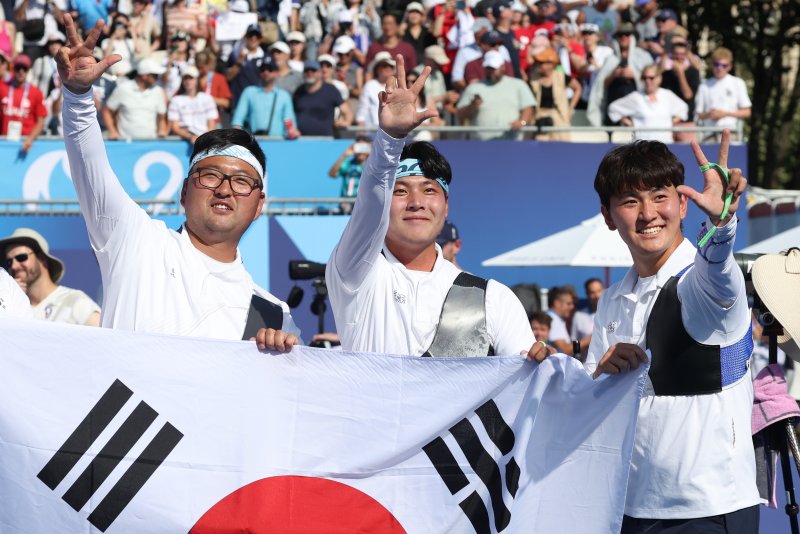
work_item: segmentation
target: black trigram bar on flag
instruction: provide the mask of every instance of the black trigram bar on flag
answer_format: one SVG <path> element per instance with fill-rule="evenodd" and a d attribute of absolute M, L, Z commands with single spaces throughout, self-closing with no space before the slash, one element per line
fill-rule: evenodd
<path fill-rule="evenodd" d="M 157 418 L 158 413 L 145 402 L 140 402 L 64 494 L 63 499 L 77 512 L 85 505 Z M 118 379 L 112 384 L 64 443 L 38 474 L 38 478 L 54 491 L 86 453 L 98 437 L 119 413 L 133 395 L 132 391 Z M 159 431 L 91 513 L 88 518 L 89 523 L 104 532 L 115 520 L 175 447 L 184 435 L 168 422 Z"/>
<path fill-rule="evenodd" d="M 519 483 L 520 470 L 513 456 L 505 464 L 505 490 L 502 482 L 501 467 L 489 452 L 485 450 L 475 429 L 467 419 L 463 419 L 449 429 L 472 468 L 489 491 L 494 522 L 497 533 L 502 531 L 510 524 L 511 514 L 503 499 L 503 494 L 506 489 L 513 499 L 516 495 Z M 469 485 L 469 481 L 443 438 L 437 437 L 422 448 L 436 469 L 450 492 L 454 495 Z M 504 420 L 493 399 L 474 410 L 491 440 L 504 457 L 511 452 L 515 442 L 513 431 Z M 489 513 L 486 504 L 476 490 L 458 503 L 478 534 L 491 533 Z"/>

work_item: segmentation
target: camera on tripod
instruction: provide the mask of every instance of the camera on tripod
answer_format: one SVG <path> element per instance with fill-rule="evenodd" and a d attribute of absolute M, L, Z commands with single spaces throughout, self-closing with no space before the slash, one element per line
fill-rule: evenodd
<path fill-rule="evenodd" d="M 325 280 L 326 264 L 304 260 L 289 260 L 289 278 L 296 282 L 300 280 L 311 280 L 311 284 L 314 289 L 314 296 L 310 306 L 310 311 L 318 317 L 318 334 L 325 333 L 324 318 L 328 306 L 327 302 L 328 292 Z M 305 293 L 302 288 L 295 284 L 290 291 L 286 301 L 290 308 L 295 308 L 299 306 Z M 312 342 L 310 346 L 323 346 L 330 349 L 330 343 L 320 345 Z"/>

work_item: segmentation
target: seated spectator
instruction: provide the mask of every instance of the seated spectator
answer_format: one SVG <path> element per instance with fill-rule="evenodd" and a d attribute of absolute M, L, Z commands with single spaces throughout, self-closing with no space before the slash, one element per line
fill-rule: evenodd
<path fill-rule="evenodd" d="M 421 126 L 408 134 L 408 141 L 430 141 L 437 137 L 436 133 L 424 129 L 424 126 L 443 126 L 446 122 L 439 116 L 424 120 Z M 426 109 L 432 109 L 437 107 L 436 102 L 433 97 L 428 94 L 427 89 L 427 82 L 417 96 L 416 107 L 418 111 L 422 111 Z M 406 74 L 406 80 L 408 87 L 414 84 L 419 77 L 419 73 L 415 71 Z"/>
<path fill-rule="evenodd" d="M 372 43 L 367 51 L 366 62 L 369 63 L 373 61 L 377 54 L 383 51 L 388 52 L 393 58 L 400 54 L 402 55 L 406 63 L 406 71 L 412 71 L 417 66 L 417 58 L 415 50 L 410 44 L 401 38 L 399 25 L 400 23 L 399 16 L 395 13 L 383 13 L 381 17 L 381 22 L 382 34 L 380 38 Z"/>
<path fill-rule="evenodd" d="M 289 137 L 293 138 L 299 136 L 299 131 L 295 128 L 296 120 L 291 95 L 286 91 L 275 86 L 275 81 L 278 76 L 278 67 L 268 58 L 264 58 L 259 66 L 262 82 L 260 87 L 250 86 L 245 89 L 235 110 L 232 121 L 232 127 L 249 129 L 254 135 Z"/>
<path fill-rule="evenodd" d="M 656 65 L 649 65 L 643 70 L 642 77 L 644 85 L 644 90 L 631 93 L 620 99 L 616 100 L 609 105 L 608 112 L 609 118 L 614 122 L 621 122 L 622 125 L 637 128 L 666 128 L 662 131 L 635 131 L 633 136 L 637 139 L 654 140 L 669 144 L 673 141 L 672 133 L 669 129 L 676 123 L 687 120 L 688 105 L 670 90 L 661 88 L 661 76 Z"/>
<path fill-rule="evenodd" d="M 646 50 L 656 59 L 664 54 L 671 54 L 671 42 L 674 37 L 681 37 L 685 39 L 689 33 L 685 29 L 679 25 L 679 18 L 676 12 L 671 9 L 663 9 L 658 11 L 655 17 L 655 21 L 658 32 L 656 38 L 641 42 L 640 47 Z"/>
<path fill-rule="evenodd" d="M 22 141 L 20 149 L 21 153 L 28 153 L 36 140 L 44 128 L 47 111 L 44 105 L 44 98 L 38 87 L 26 81 L 32 63 L 30 57 L 20 53 L 13 61 L 13 73 L 8 83 L 0 83 L 0 123 L 2 127 L 0 135 L 6 136 L 8 141 Z"/>
<path fill-rule="evenodd" d="M 445 51 L 440 45 L 434 45 L 427 48 L 424 53 L 424 62 L 416 67 L 413 72 L 418 75 L 422 73 L 425 67 L 430 67 L 431 71 L 425 83 L 424 91 L 426 96 L 421 100 L 425 103 L 425 107 L 432 105 L 437 108 L 440 116 L 444 115 L 445 109 L 450 107 L 458 101 L 459 95 L 456 91 L 447 91 L 446 79 L 443 69 L 451 62 Z"/>
<path fill-rule="evenodd" d="M 191 41 L 186 33 L 182 32 L 178 32 L 170 37 L 170 42 L 169 53 L 165 62 L 166 70 L 165 76 L 162 79 L 162 83 L 169 98 L 173 96 L 181 86 L 182 74 L 185 69 L 194 64 L 194 52 Z"/>
<path fill-rule="evenodd" d="M 297 119 L 297 127 L 301 134 L 307 136 L 334 136 L 334 128 L 344 128 L 352 124 L 352 114 L 348 102 L 342 99 L 341 95 L 335 87 L 323 80 L 320 63 L 314 59 L 305 62 L 304 75 L 304 84 L 295 91 L 293 99 L 294 108 Z M 337 108 L 339 113 L 337 118 Z"/>
<path fill-rule="evenodd" d="M 214 71 L 214 66 L 216 62 L 214 55 L 204 49 L 195 56 L 195 66 L 199 73 L 198 84 L 199 91 L 203 92 L 211 96 L 217 107 L 218 113 L 221 117 L 222 113 L 230 108 L 232 95 L 227 81 L 223 75 Z"/>
<path fill-rule="evenodd" d="M 286 41 L 290 51 L 288 61 L 288 65 L 291 70 L 302 73 L 304 69 L 304 65 L 306 60 L 306 37 L 301 31 L 292 31 L 287 34 Z"/>
<path fill-rule="evenodd" d="M 598 0 L 592 4 L 584 6 L 576 21 L 580 24 L 585 23 L 595 24 L 600 29 L 600 40 L 607 45 L 611 46 L 622 23 L 619 13 L 614 7 L 614 0 Z M 632 31 L 636 30 L 632 27 Z"/>
<path fill-rule="evenodd" d="M 350 40 L 354 46 L 350 49 L 356 62 L 362 65 L 366 64 L 365 60 L 366 52 L 370 42 L 370 32 L 368 28 L 360 24 L 354 24 L 354 18 L 353 11 L 346 9 L 342 9 L 331 14 L 332 20 L 336 21 L 333 30 L 323 40 L 320 46 L 320 52 L 325 53 L 332 50 L 335 54 L 337 52 L 333 49 L 336 43 L 343 39 Z M 378 24 L 378 36 L 381 29 Z"/>
<path fill-rule="evenodd" d="M 199 91 L 199 70 L 193 66 L 189 66 L 184 69 L 182 76 L 182 83 L 176 94 L 170 101 L 168 109 L 168 118 L 171 132 L 193 144 L 198 136 L 216 127 L 219 117 L 216 105 L 212 97 L 205 93 Z"/>
<path fill-rule="evenodd" d="M 550 126 L 567 128 L 571 125 L 572 116 L 581 96 L 581 85 L 576 79 L 567 75 L 561 70 L 557 70 L 558 58 L 555 50 L 550 47 L 535 57 L 529 73 L 529 83 L 538 104 L 534 112 L 534 123 L 538 126 Z M 538 140 L 552 140 L 567 141 L 571 138 L 569 132 L 550 132 L 536 135 Z M 568 98 L 568 89 L 572 90 L 572 95 Z"/>
<path fill-rule="evenodd" d="M 55 61 L 55 56 L 59 48 L 66 44 L 66 38 L 63 33 L 58 31 L 48 36 L 47 43 L 47 55 L 40 57 L 33 61 L 32 68 L 30 73 L 29 80 L 39 88 L 45 99 L 58 84 L 57 80 L 58 76 Z"/>
<path fill-rule="evenodd" d="M 110 73 L 118 77 L 127 77 L 133 69 L 135 62 L 135 43 L 128 29 L 129 23 L 127 16 L 118 14 L 113 21 L 109 35 L 103 44 L 104 55 L 109 56 L 113 54 L 119 55 L 122 59 L 109 68 Z"/>
<path fill-rule="evenodd" d="M 166 5 L 165 12 L 166 28 L 161 29 L 168 35 L 174 35 L 179 32 L 187 33 L 193 46 L 198 39 L 207 40 L 209 36 L 205 5 L 198 2 L 191 3 L 187 0 L 174 0 Z"/>
<path fill-rule="evenodd" d="M 146 58 L 137 63 L 135 79 L 121 81 L 107 100 L 102 112 L 109 140 L 130 139 L 152 139 L 167 136 L 166 109 L 167 98 L 163 89 L 157 85 L 158 79 L 166 70 L 153 59 Z"/>
<path fill-rule="evenodd" d="M 259 24 L 252 24 L 247 28 L 242 45 L 231 53 L 225 72 L 225 76 L 229 84 L 232 95 L 231 100 L 231 105 L 234 110 L 237 106 L 238 101 L 245 88 L 254 85 L 261 85 L 262 81 L 259 69 L 263 62 L 265 54 L 260 45 L 262 34 Z"/>
<path fill-rule="evenodd" d="M 676 123 L 676 126 L 694 127 L 695 97 L 700 86 L 701 78 L 699 70 L 695 67 L 690 59 L 690 54 L 687 41 L 681 37 L 674 37 L 671 43 L 671 53 L 662 55 L 659 64 L 662 77 L 661 87 L 672 91 L 687 104 L 688 108 L 687 120 Z M 675 142 L 688 143 L 696 139 L 694 132 L 674 132 L 673 137 Z"/>
<path fill-rule="evenodd" d="M 100 307 L 82 291 L 58 285 L 64 274 L 64 262 L 49 254 L 49 244 L 38 232 L 28 228 L 18 228 L 12 235 L 0 241 L 0 251 L 3 255 L 3 265 L 13 277 L 27 296 L 33 309 L 33 318 L 50 321 L 91 326 L 100 326 Z"/>
<path fill-rule="evenodd" d="M 365 83 L 360 95 L 359 106 L 356 116 L 356 124 L 368 127 L 378 127 L 379 93 L 384 90 L 386 83 L 390 77 L 395 75 L 395 61 L 391 56 L 389 52 L 383 51 L 376 55 L 369 69 L 373 78 Z"/>
<path fill-rule="evenodd" d="M 532 331 L 537 341 L 543 341 L 552 346 L 550 339 L 551 327 L 553 319 L 547 312 L 541 311 L 537 311 L 532 314 L 530 321 Z"/>
<path fill-rule="evenodd" d="M 507 76 L 513 77 L 514 73 L 513 66 L 507 50 L 504 46 L 504 38 L 497 32 L 493 30 L 483 34 L 480 39 L 479 46 L 481 51 L 481 55 L 470 61 L 465 65 L 463 78 L 464 86 L 486 79 L 486 72 L 484 66 L 484 58 L 486 53 L 493 51 L 499 52 L 504 61 L 502 67 L 503 73 Z"/>
<path fill-rule="evenodd" d="M 581 78 L 583 83 L 581 108 L 585 109 L 598 72 L 604 63 L 606 59 L 614 55 L 614 50 L 600 42 L 599 35 L 599 28 L 593 24 L 582 24 L 580 27 L 583 45 L 586 53 L 585 63 L 581 66 Z"/>
<path fill-rule="evenodd" d="M 402 40 L 411 45 L 416 53 L 416 64 L 422 64 L 425 58 L 425 49 L 431 46 L 438 44 L 436 39 L 425 25 L 425 10 L 422 4 L 416 0 L 408 3 L 405 9 L 405 19 L 401 28 Z"/>
<path fill-rule="evenodd" d="M 700 86 L 696 100 L 697 117 L 702 121 L 701 125 L 723 127 L 731 129 L 733 139 L 741 127 L 741 121 L 751 116 L 751 103 L 744 80 L 730 74 L 733 67 L 733 53 L 728 49 L 720 46 L 711 53 L 711 63 L 713 76 L 705 80 Z M 716 137 L 711 134 L 710 138 Z"/>
<path fill-rule="evenodd" d="M 47 36 L 58 30 L 58 26 L 63 23 L 63 15 L 67 8 L 66 0 L 16 0 L 14 7 L 14 16 L 17 32 L 23 35 L 22 53 L 30 58 L 32 62 L 36 59 L 46 54 Z"/>
<path fill-rule="evenodd" d="M 150 0 L 132 0 L 132 9 L 129 19 L 129 30 L 134 41 L 134 55 L 137 62 L 141 59 L 148 56 L 160 48 L 161 32 L 160 25 L 151 12 L 151 4 Z"/>
<path fill-rule="evenodd" d="M 483 127 L 500 127 L 505 130 L 492 130 L 477 132 L 474 136 L 479 139 L 521 138 L 519 129 L 531 122 L 536 102 L 527 84 L 521 80 L 504 74 L 505 61 L 499 51 L 489 51 L 484 55 L 483 63 L 486 73 L 486 78 L 480 82 L 469 85 L 463 93 L 457 105 L 457 115 L 460 120 L 469 119 L 472 125 Z"/>
<path fill-rule="evenodd" d="M 109 21 L 113 12 L 117 11 L 117 4 L 112 0 L 70 0 L 69 3 L 71 13 L 73 20 L 77 21 L 86 33 L 94 26 L 97 20 Z"/>
<path fill-rule="evenodd" d="M 289 64 L 290 50 L 289 46 L 283 41 L 275 41 L 268 49 L 272 61 L 277 68 L 277 77 L 275 80 L 275 86 L 284 90 L 293 95 L 297 88 L 303 84 L 303 74 L 290 68 Z"/>
<path fill-rule="evenodd" d="M 560 352 L 569 355 L 573 355 L 573 350 L 570 336 L 567 327 L 567 321 L 571 319 L 575 306 L 574 300 L 572 294 L 566 289 L 562 287 L 555 287 L 550 290 L 548 294 L 550 307 L 547 313 L 552 319 L 549 342 Z"/>
<path fill-rule="evenodd" d="M 487 45 L 481 45 L 481 39 L 483 35 L 493 29 L 492 23 L 487 18 L 479 18 L 474 21 L 472 28 L 473 34 L 473 39 L 459 48 L 452 62 L 451 77 L 451 81 L 454 88 L 461 91 L 466 85 L 464 78 L 464 71 L 467 64 L 476 59 L 482 58 L 484 52 L 491 48 Z M 513 76 L 513 68 L 511 72 Z"/>
<path fill-rule="evenodd" d="M 636 32 L 641 46 L 645 43 L 657 40 L 659 31 L 656 21 L 656 16 L 658 12 L 658 0 L 636 0 L 635 5 L 629 8 L 629 21 L 634 23 Z"/>
<path fill-rule="evenodd" d="M 336 78 L 337 70 L 336 71 L 337 61 L 334 56 L 328 54 L 324 54 L 319 56 L 318 60 L 322 74 L 323 81 L 332 85 L 338 90 L 344 102 L 349 101 L 350 96 L 350 92 L 346 83 Z"/>
<path fill-rule="evenodd" d="M 357 193 L 360 179 L 364 169 L 364 165 L 369 156 L 371 149 L 371 144 L 368 137 L 360 137 L 357 141 L 350 145 L 340 156 L 330 169 L 328 174 L 330 178 L 337 179 L 341 179 L 341 186 L 339 196 L 343 198 L 355 198 Z M 352 209 L 352 203 L 341 204 L 342 211 L 346 214 L 350 213 Z"/>
<path fill-rule="evenodd" d="M 360 96 L 362 88 L 364 84 L 364 70 L 354 61 L 355 44 L 351 37 L 343 36 L 336 40 L 333 46 L 332 51 L 337 59 L 338 63 L 336 67 L 336 78 L 346 84 L 352 98 L 356 98 Z"/>

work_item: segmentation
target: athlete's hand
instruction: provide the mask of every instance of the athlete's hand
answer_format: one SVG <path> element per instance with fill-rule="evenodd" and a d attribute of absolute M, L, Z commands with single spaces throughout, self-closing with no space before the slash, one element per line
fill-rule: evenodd
<path fill-rule="evenodd" d="M 427 119 L 439 116 L 435 108 L 417 112 L 416 103 L 419 95 L 431 71 L 430 67 L 426 67 L 411 87 L 407 86 L 403 55 L 397 54 L 396 59 L 397 77 L 390 77 L 379 97 L 379 127 L 385 132 L 394 138 L 401 139 Z"/>
<path fill-rule="evenodd" d="M 249 339 L 256 342 L 259 350 L 272 350 L 280 352 L 289 352 L 294 345 L 299 345 L 299 340 L 295 335 L 282 330 L 278 330 L 270 328 L 268 329 L 262 328 L 257 332 L 256 336 Z"/>
<path fill-rule="evenodd" d="M 619 343 L 610 347 L 601 359 L 593 375 L 593 379 L 595 379 L 604 373 L 613 375 L 627 372 L 638 368 L 640 363 L 647 363 L 648 359 L 646 354 L 638 345 L 626 343 Z"/>
<path fill-rule="evenodd" d="M 747 181 L 742 174 L 742 170 L 738 168 L 727 169 L 730 133 L 727 128 L 723 131 L 717 164 L 727 170 L 729 175 L 729 183 L 726 185 L 720 172 L 714 167 L 703 172 L 704 184 L 702 194 L 687 185 L 678 186 L 677 190 L 681 194 L 685 195 L 697 205 L 702 211 L 706 213 L 714 224 L 718 226 L 724 226 L 734 215 L 738 207 L 739 200 L 747 185 Z M 693 141 L 691 144 L 698 166 L 706 165 L 708 160 L 697 142 Z M 719 219 L 724 207 L 726 193 L 732 193 L 732 198 L 728 213 L 724 220 Z"/>
<path fill-rule="evenodd" d="M 546 343 L 540 341 L 536 341 L 528 352 L 526 356 L 527 360 L 534 360 L 538 362 L 541 362 L 549 356 L 556 354 L 557 351 L 556 348 L 546 344 Z M 526 355 L 523 352 L 522 355 Z"/>
<path fill-rule="evenodd" d="M 64 18 L 68 46 L 62 46 L 58 51 L 55 58 L 59 74 L 64 86 L 74 94 L 83 94 L 90 90 L 94 82 L 99 79 L 109 67 L 121 60 L 121 56 L 116 54 L 111 55 L 98 62 L 93 58 L 93 51 L 105 23 L 100 19 L 88 34 L 85 40 L 81 40 L 76 31 L 75 25 L 71 15 L 65 13 Z"/>

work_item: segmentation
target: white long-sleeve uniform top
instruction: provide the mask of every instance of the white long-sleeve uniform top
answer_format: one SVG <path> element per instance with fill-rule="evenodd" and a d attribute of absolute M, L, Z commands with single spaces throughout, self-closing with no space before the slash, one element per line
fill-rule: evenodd
<path fill-rule="evenodd" d="M 224 339 L 242 339 L 252 295 L 256 294 L 283 307 L 283 330 L 298 334 L 287 305 L 257 285 L 244 267 L 238 250 L 234 261 L 230 263 L 218 262 L 199 251 L 191 242 L 187 233 L 170 230 L 163 222 L 152 219 L 127 195 L 110 166 L 97 120 L 92 94 L 75 95 L 65 89 L 63 110 L 65 143 L 73 180 L 92 245 L 101 270 L 104 296 L 101 324 L 105 327 L 127 330 Z"/>
<path fill-rule="evenodd" d="M 433 341 L 446 295 L 460 271 L 442 256 L 441 250 L 436 244 L 437 258 L 431 272 L 409 270 L 393 256 L 384 243 L 389 223 L 389 214 L 397 166 L 404 142 L 393 138 L 382 131 L 378 131 L 361 179 L 353 212 L 340 241 L 332 253 L 326 273 L 327 286 L 339 336 L 345 350 L 417 355 L 425 353 Z M 535 340 L 522 305 L 509 288 L 493 280 L 489 280 L 485 297 L 487 330 L 496 355 L 511 355 L 529 351 Z"/>
<path fill-rule="evenodd" d="M 14 279 L 6 270 L 0 267 L 0 317 L 4 316 L 18 318 L 33 319 L 33 312 L 28 298 Z"/>
<path fill-rule="evenodd" d="M 756 486 L 756 472 L 751 432 L 753 389 L 749 373 L 718 393 L 688 396 L 655 396 L 649 378 L 640 405 L 625 508 L 626 515 L 639 518 L 684 519 L 717 515 L 755 505 L 760 502 Z M 601 298 L 595 318 L 593 334 L 585 366 L 592 373 L 608 348 L 616 343 L 634 343 L 645 349 L 645 334 L 650 311 L 660 291 L 669 279 L 689 265 L 694 265 L 679 279 L 678 290 L 684 327 L 694 340 L 703 344 L 729 346 L 748 335 L 750 318 L 743 276 L 732 255 L 736 224 L 735 218 L 724 227 L 720 228 L 703 250 L 698 252 L 686 238 L 655 276 L 640 278 L 632 267 L 623 279 L 607 290 Z"/>

